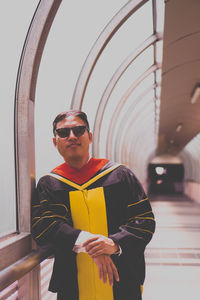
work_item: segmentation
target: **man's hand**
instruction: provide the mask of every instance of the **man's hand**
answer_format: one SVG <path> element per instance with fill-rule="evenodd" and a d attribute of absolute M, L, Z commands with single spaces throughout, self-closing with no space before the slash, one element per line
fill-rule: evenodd
<path fill-rule="evenodd" d="M 90 256 L 92 258 L 94 258 L 100 255 L 110 255 L 116 252 L 119 248 L 117 244 L 111 239 L 104 236 L 96 236 L 96 237 L 88 239 L 87 241 L 82 244 L 83 248 L 84 246 L 87 252 Z"/>
<path fill-rule="evenodd" d="M 97 257 L 93 258 L 93 260 L 97 266 L 98 268 L 99 274 L 99 278 L 103 280 L 104 283 L 107 283 L 107 275 L 108 277 L 109 283 L 112 287 L 113 285 L 114 277 L 116 281 L 119 281 L 119 275 L 117 269 L 110 256 L 106 255 L 100 255 Z"/>

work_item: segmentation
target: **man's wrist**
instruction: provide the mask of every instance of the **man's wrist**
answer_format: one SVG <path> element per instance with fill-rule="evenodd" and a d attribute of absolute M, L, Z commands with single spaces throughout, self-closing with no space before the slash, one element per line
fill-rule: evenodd
<path fill-rule="evenodd" d="M 122 254 L 122 250 L 120 246 L 118 246 L 120 245 L 115 242 L 116 247 L 116 251 L 112 254 L 120 256 Z"/>

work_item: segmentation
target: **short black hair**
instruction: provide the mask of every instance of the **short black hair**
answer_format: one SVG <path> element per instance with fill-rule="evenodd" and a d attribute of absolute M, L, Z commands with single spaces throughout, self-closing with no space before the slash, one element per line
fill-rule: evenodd
<path fill-rule="evenodd" d="M 57 123 L 64 119 L 70 117 L 68 116 L 73 116 L 78 117 L 83 120 L 87 128 L 88 132 L 89 132 L 90 128 L 89 130 L 89 124 L 88 119 L 86 113 L 83 112 L 79 110 L 68 110 L 70 111 L 66 111 L 61 113 L 57 115 L 53 122 L 53 133 L 55 137 L 56 135 L 56 129 Z"/>

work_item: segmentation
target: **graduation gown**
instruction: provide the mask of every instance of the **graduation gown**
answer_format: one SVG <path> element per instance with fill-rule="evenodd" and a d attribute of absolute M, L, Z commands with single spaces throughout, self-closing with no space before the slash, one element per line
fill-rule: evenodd
<path fill-rule="evenodd" d="M 121 300 L 128 299 L 141 300 L 141 289 L 145 276 L 145 270 L 144 251 L 147 244 L 151 239 L 155 229 L 155 222 L 150 203 L 141 185 L 131 170 L 126 167 L 104 159 L 97 159 L 91 158 L 87 165 L 78 170 L 71 167 L 65 163 L 59 166 L 39 180 L 32 205 L 32 234 L 38 245 L 51 247 L 55 257 L 54 265 L 49 290 L 53 292 L 57 292 L 67 296 L 66 300 Z M 73 249 L 76 240 L 82 229 L 95 234 L 101 234 L 109 237 L 121 246 L 122 252 L 120 256 L 115 255 L 111 256 L 119 272 L 120 282 L 114 282 L 113 288 L 99 279 L 97 267 L 87 253 L 76 254 Z"/>

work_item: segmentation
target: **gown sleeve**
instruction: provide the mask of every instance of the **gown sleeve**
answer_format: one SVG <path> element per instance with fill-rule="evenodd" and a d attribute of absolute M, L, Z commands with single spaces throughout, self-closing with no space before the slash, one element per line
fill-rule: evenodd
<path fill-rule="evenodd" d="M 39 181 L 36 189 L 34 195 L 32 202 L 32 222 L 31 227 L 32 235 L 38 245 L 43 246 L 49 245 L 71 251 L 78 236 L 81 231 L 73 228 L 72 220 L 70 214 L 69 210 L 66 205 L 61 203 L 55 199 L 55 194 L 48 180 L 48 176 L 43 176 Z"/>
<path fill-rule="evenodd" d="M 143 254 L 146 246 L 150 241 L 155 230 L 155 221 L 150 202 L 142 187 L 140 183 L 134 174 L 129 169 L 124 167 L 122 174 L 122 179 L 124 184 L 125 194 L 124 192 L 125 197 L 124 201 L 126 202 L 125 207 L 125 222 L 119 227 L 119 231 L 109 236 L 111 238 L 120 245 L 123 254 L 135 255 L 135 257 L 139 256 Z"/>

